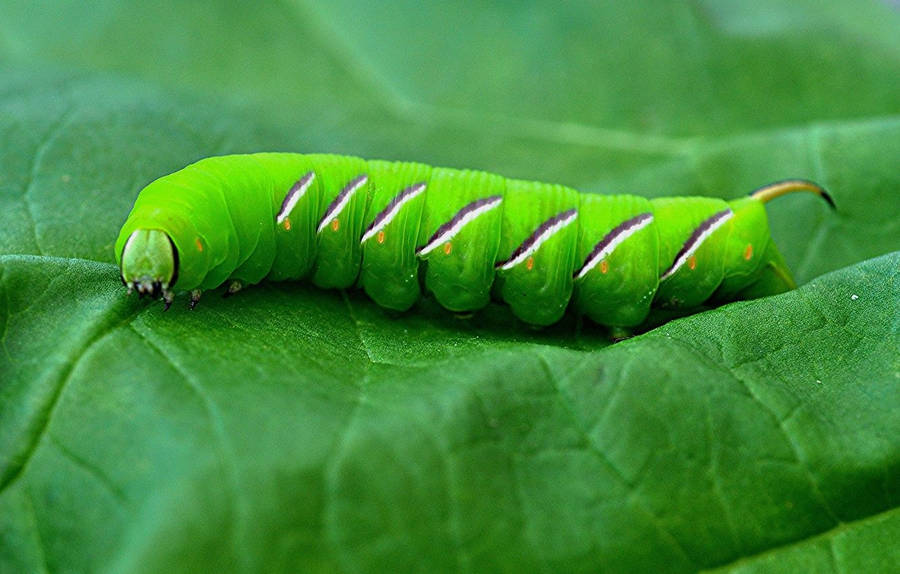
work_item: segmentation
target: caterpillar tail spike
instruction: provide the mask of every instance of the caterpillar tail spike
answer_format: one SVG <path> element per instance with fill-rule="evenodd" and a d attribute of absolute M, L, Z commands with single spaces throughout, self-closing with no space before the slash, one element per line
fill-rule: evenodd
<path fill-rule="evenodd" d="M 777 293 L 794 289 L 798 286 L 782 255 L 772 241 L 770 242 L 763 256 L 763 263 L 759 278 L 754 285 L 750 285 L 740 292 L 739 297 L 749 299 L 755 298 L 771 293 Z M 803 179 L 786 179 L 769 184 L 753 191 L 749 196 L 764 204 L 776 198 L 789 194 L 799 192 L 810 192 L 820 197 L 828 204 L 831 209 L 836 211 L 836 204 L 828 192 L 821 186 L 811 181 Z"/>
<path fill-rule="evenodd" d="M 834 200 L 824 188 L 817 184 L 811 181 L 803 179 L 787 179 L 772 183 L 757 189 L 751 192 L 750 196 L 764 203 L 781 196 L 792 193 L 804 191 L 811 192 L 822 198 L 833 210 L 837 209 Z"/>
<path fill-rule="evenodd" d="M 652 307 L 683 310 L 780 293 L 796 286 L 787 265 L 770 236 L 765 204 L 776 197 L 800 191 L 813 192 L 834 207 L 832 198 L 821 186 L 803 179 L 780 180 L 731 201 L 706 197 L 663 197 L 650 200 L 640 196 L 585 194 L 564 186 L 511 179 L 484 172 L 321 154 L 262 153 L 207 158 L 156 180 L 141 191 L 114 247 L 123 283 L 130 292 L 162 298 L 168 308 L 176 292 L 189 292 L 192 310 L 203 291 L 227 284 L 225 296 L 261 281 L 308 280 L 320 288 L 344 289 L 359 286 L 379 305 L 392 312 L 405 312 L 426 292 L 457 316 L 475 312 L 494 300 L 506 303 L 516 317 L 533 326 L 546 326 L 559 320 L 567 309 L 609 328 L 617 338 L 645 322 Z"/>

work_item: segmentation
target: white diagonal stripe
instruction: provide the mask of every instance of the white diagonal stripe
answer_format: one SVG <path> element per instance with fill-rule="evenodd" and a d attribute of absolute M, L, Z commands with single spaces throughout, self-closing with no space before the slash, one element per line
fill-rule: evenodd
<path fill-rule="evenodd" d="M 604 259 L 610 256 L 615 250 L 620 245 L 626 240 L 640 230 L 646 227 L 652 223 L 654 218 L 651 216 L 639 222 L 635 225 L 623 231 L 617 236 L 597 254 L 588 261 L 574 279 L 579 279 L 583 277 L 600 263 Z"/>
<path fill-rule="evenodd" d="M 364 174 L 343 197 L 334 210 L 334 211 L 321 221 L 317 229 L 317 233 L 321 233 L 328 225 L 333 220 L 338 216 L 350 201 L 356 192 L 366 184 L 368 180 L 368 176 Z"/>
<path fill-rule="evenodd" d="M 669 270 L 660 277 L 660 281 L 664 280 L 670 277 L 681 267 L 686 263 L 689 259 L 710 236 L 733 216 L 733 212 L 729 210 L 723 214 L 721 218 L 712 223 L 709 228 L 704 231 L 697 239 L 675 262 Z"/>
<path fill-rule="evenodd" d="M 287 204 L 283 208 L 277 215 L 276 220 L 276 224 L 281 224 L 288 216 L 298 202 L 305 194 L 315 178 L 315 173 L 310 171 L 310 177 L 298 188 L 290 193 Z"/>
<path fill-rule="evenodd" d="M 542 244 L 548 240 L 557 233 L 575 221 L 577 217 L 577 211 L 573 211 L 573 213 L 565 218 L 559 221 L 545 230 L 535 241 L 532 245 L 516 257 L 500 266 L 500 269 L 507 270 L 519 264 L 524 261 L 538 250 Z"/>
<path fill-rule="evenodd" d="M 427 255 L 437 247 L 442 244 L 453 239 L 457 235 L 461 232 L 464 227 L 482 215 L 494 209 L 500 205 L 502 198 L 498 196 L 490 201 L 466 214 L 454 225 L 417 252 L 418 256 L 423 257 Z"/>
<path fill-rule="evenodd" d="M 412 191 L 396 204 L 380 223 L 372 228 L 361 237 L 360 244 L 364 243 L 383 229 L 393 220 L 402 208 L 405 205 L 423 193 L 426 187 L 426 183 L 420 183 L 415 186 Z"/>

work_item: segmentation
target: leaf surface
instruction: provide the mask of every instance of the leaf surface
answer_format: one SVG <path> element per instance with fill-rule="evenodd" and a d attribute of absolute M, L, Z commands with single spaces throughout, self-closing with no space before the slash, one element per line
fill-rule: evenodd
<path fill-rule="evenodd" d="M 895 80 L 900 65 L 899 13 L 890 2 L 698 2 L 668 6 L 618 2 L 607 7 L 475 5 L 454 10 L 441 6 L 341 2 L 326 5 L 102 2 L 88 13 L 79 2 L 61 2 L 45 12 L 28 2 L 2 2 L 0 20 L 0 571 L 166 572 L 261 571 L 887 572 L 900 561 L 894 541 L 900 532 L 900 403 L 900 241 L 900 99 Z M 530 331 L 497 304 L 467 319 L 453 316 L 426 299 L 411 314 L 389 315 L 357 292 L 326 292 L 304 284 L 264 284 L 225 300 L 210 292 L 191 313 L 182 295 L 170 311 L 124 296 L 111 248 L 137 192 L 153 179 L 207 155 L 262 150 L 345 153 L 496 171 L 506 176 L 564 183 L 587 192 L 734 197 L 780 177 L 807 177 L 825 184 L 839 205 L 836 214 L 809 195 L 781 198 L 768 209 L 775 238 L 802 284 L 798 291 L 688 316 L 611 347 L 603 330 L 568 319 L 548 330 Z"/>

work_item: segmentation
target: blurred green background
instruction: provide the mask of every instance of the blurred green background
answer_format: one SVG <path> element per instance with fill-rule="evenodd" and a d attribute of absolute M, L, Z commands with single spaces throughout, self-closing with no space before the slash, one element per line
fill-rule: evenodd
<path fill-rule="evenodd" d="M 900 297 L 900 7 L 889 0 L 621 2 L 302 2 L 180 1 L 0 2 L 0 572 L 388 571 L 697 572 L 891 572 L 900 560 L 900 461 L 898 408 Z M 167 313 L 125 296 L 113 263 L 112 243 L 139 190 L 150 181 L 207 155 L 264 150 L 340 153 L 494 171 L 507 176 L 567 184 L 585 192 L 736 197 L 777 178 L 807 177 L 827 186 L 839 206 L 836 213 L 806 194 L 782 198 L 769 207 L 773 233 L 802 289 L 681 319 L 611 347 L 604 332 L 569 321 L 546 331 L 529 331 L 494 304 L 471 319 L 458 319 L 426 300 L 411 315 L 387 315 L 359 293 L 322 292 L 303 284 L 260 285 L 225 301 L 209 295 L 192 314 L 179 302 Z"/>
<path fill-rule="evenodd" d="M 757 2 L 725 1 L 543 4 L 539 2 L 411 3 L 209 2 L 4 2 L 0 22 L 0 60 L 6 68 L 6 121 L 31 132 L 36 144 L 56 121 L 89 123 L 114 110 L 118 121 L 143 124 L 135 141 L 119 142 L 120 159 L 136 163 L 133 178 L 92 193 L 113 198 L 109 215 L 96 223 L 97 234 L 77 248 L 59 246 L 57 253 L 110 261 L 109 251 L 92 249 L 101 237 L 113 236 L 137 190 L 151 179 L 208 154 L 262 150 L 325 151 L 485 169 L 509 176 L 564 183 L 585 191 L 735 197 L 776 178 L 809 177 L 832 189 L 842 211 L 831 218 L 803 197 L 785 199 L 771 211 L 775 236 L 801 281 L 895 248 L 898 139 L 898 11 L 895 4 L 875 0 L 863 2 Z M 184 131 L 177 156 L 156 148 L 173 145 L 148 128 L 161 118 Z M 37 181 L 30 192 L 39 205 L 59 199 Z M 7 252 L 28 252 L 16 240 L 6 238 Z M 48 237 L 61 232 L 55 224 L 37 221 Z M 222 125 L 240 118 L 245 123 L 235 130 Z"/>

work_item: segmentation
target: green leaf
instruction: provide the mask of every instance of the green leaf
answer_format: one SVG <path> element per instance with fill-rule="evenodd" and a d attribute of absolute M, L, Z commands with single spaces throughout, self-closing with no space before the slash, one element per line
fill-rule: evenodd
<path fill-rule="evenodd" d="M 120 2 L 58 2 L 51 11 L 9 0 L 0 9 L 0 572 L 344 571 L 889 572 L 898 561 L 900 485 L 899 201 L 900 95 L 897 89 L 900 14 L 890 3 L 776 2 L 615 3 L 604 7 L 494 5 L 358 4 L 342 0 L 323 6 Z M 810 196 L 784 197 L 769 208 L 774 237 L 803 285 L 798 291 L 689 316 L 610 347 L 603 330 L 568 319 L 549 329 L 533 332 L 496 304 L 470 318 L 457 318 L 426 299 L 411 314 L 389 315 L 357 292 L 326 292 L 304 284 L 264 284 L 225 300 L 209 292 L 192 313 L 181 296 L 170 311 L 125 296 L 113 263 L 112 243 L 137 193 L 147 182 L 206 155 L 264 150 L 328 151 L 486 169 L 510 176 L 566 183 L 584 191 L 734 197 L 777 178 L 808 177 L 826 185 L 839 206 L 836 214 Z"/>
<path fill-rule="evenodd" d="M 167 314 L 122 295 L 113 265 L 28 255 L 3 257 L 0 287 L 9 312 L 3 328 L 6 357 L 0 432 L 4 558 L 30 571 L 44 561 L 51 570 L 67 565 L 91 572 L 107 562 L 125 571 L 167 571 L 239 564 L 250 569 L 411 569 L 422 563 L 438 568 L 592 570 L 685 572 L 744 559 L 743 568 L 782 552 L 797 564 L 814 564 L 829 545 L 848 566 L 897 559 L 892 545 L 861 547 L 852 540 L 878 540 L 897 530 L 898 469 L 898 274 L 900 253 L 836 272 L 783 296 L 733 305 L 674 322 L 622 344 L 595 350 L 569 350 L 526 334 L 471 326 L 461 332 L 411 316 L 390 321 L 389 336 L 379 336 L 371 303 L 299 286 L 268 285 L 228 300 L 215 299 L 193 313 L 176 307 Z"/>

